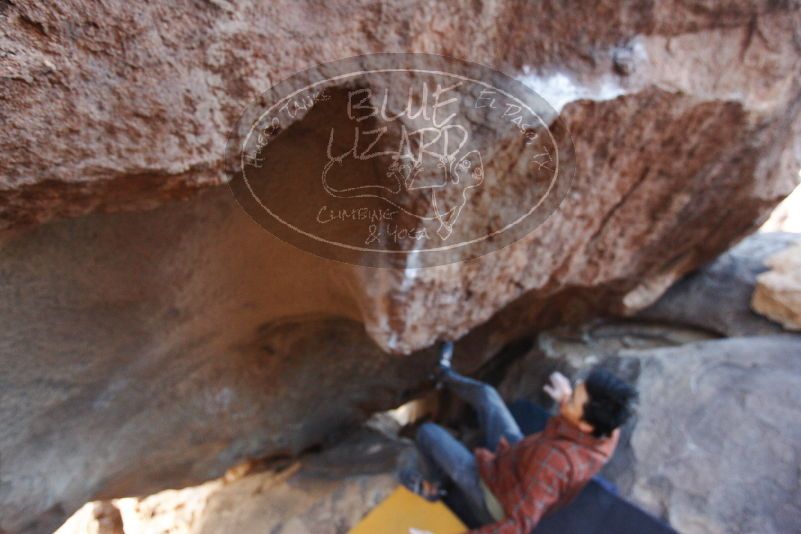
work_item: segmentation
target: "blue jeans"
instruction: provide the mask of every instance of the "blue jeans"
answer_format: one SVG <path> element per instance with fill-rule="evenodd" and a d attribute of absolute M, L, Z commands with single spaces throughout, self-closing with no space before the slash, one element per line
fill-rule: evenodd
<path fill-rule="evenodd" d="M 425 423 L 418 430 L 416 439 L 419 450 L 427 462 L 429 472 L 433 472 L 435 477 L 440 478 L 444 475 L 452 481 L 465 497 L 475 512 L 478 520 L 484 523 L 489 523 L 494 521 L 486 507 L 476 460 L 472 452 L 441 426 L 433 423 Z M 510 445 L 518 442 L 524 437 L 516 421 L 495 388 L 485 383 L 460 375 L 449 369 L 443 377 L 443 384 L 458 397 L 473 407 L 477 411 L 480 428 L 488 449 L 495 451 L 503 435 Z"/>

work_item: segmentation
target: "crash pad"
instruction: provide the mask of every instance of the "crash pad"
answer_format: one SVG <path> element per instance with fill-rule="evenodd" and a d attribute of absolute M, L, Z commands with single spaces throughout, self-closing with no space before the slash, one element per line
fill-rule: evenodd
<path fill-rule="evenodd" d="M 448 507 L 441 502 L 432 503 L 413 493 L 402 486 L 398 486 L 393 493 L 367 514 L 362 521 L 349 531 L 349 534 L 456 534 L 467 530 L 465 526 Z"/>

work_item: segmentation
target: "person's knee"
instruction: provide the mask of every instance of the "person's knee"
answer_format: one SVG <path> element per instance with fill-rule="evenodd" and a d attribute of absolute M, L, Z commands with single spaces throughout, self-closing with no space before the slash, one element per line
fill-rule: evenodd
<path fill-rule="evenodd" d="M 440 431 L 441 427 L 434 423 L 429 422 L 425 422 L 417 429 L 416 436 L 416 442 L 421 445 L 425 446 L 435 439 L 435 437 Z"/>
<path fill-rule="evenodd" d="M 502 402 L 501 396 L 495 388 L 489 384 L 482 383 L 480 390 L 481 394 L 485 401 L 493 403 Z"/>

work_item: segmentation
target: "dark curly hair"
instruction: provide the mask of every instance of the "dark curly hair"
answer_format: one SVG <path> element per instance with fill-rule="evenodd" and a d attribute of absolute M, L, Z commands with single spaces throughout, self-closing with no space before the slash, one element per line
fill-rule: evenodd
<path fill-rule="evenodd" d="M 638 393 L 632 386 L 605 369 L 596 366 L 590 373 L 584 382 L 588 396 L 588 399 L 584 406 L 584 412 L 583 419 L 593 427 L 593 435 L 597 437 L 609 436 L 615 429 L 623 425 L 633 413 L 633 406 L 638 397 Z"/>

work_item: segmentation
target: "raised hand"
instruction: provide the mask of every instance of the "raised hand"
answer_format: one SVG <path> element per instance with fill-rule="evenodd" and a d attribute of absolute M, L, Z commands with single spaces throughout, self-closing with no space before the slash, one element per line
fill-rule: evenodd
<path fill-rule="evenodd" d="M 555 372 L 550 375 L 550 383 L 545 385 L 543 388 L 546 393 L 550 396 L 558 403 L 565 401 L 571 397 L 572 393 L 572 388 L 568 379 L 564 375 L 559 372 Z"/>

